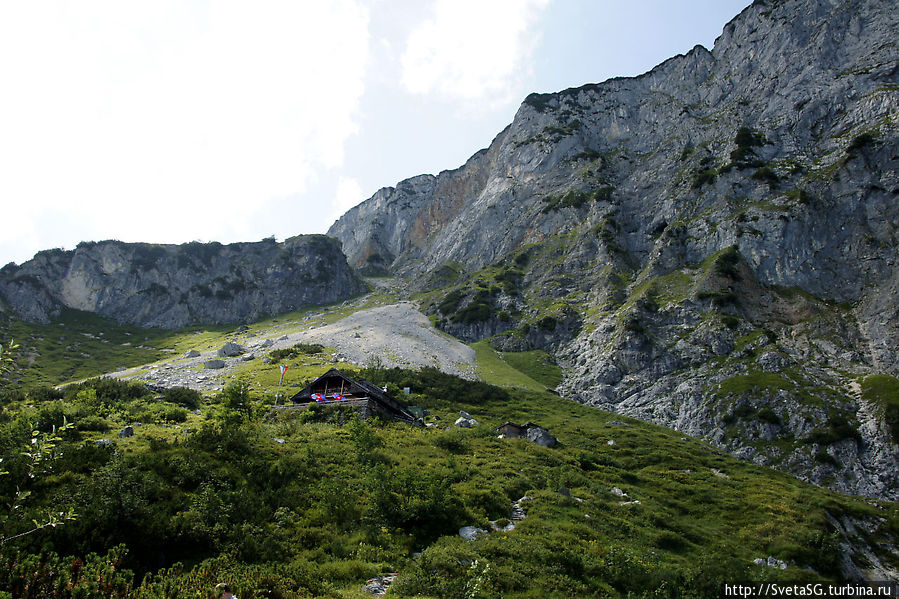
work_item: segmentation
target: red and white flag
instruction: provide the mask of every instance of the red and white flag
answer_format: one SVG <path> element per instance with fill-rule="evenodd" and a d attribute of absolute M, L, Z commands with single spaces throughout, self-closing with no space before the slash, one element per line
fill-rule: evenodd
<path fill-rule="evenodd" d="M 283 381 L 284 375 L 288 368 L 288 366 L 286 365 L 280 365 L 280 371 L 281 373 L 279 381 L 279 387 L 280 387 Z"/>

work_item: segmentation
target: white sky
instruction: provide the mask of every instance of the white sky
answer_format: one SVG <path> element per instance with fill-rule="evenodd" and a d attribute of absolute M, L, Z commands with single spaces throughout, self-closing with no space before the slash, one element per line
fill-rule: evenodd
<path fill-rule="evenodd" d="M 547 92 L 644 72 L 664 60 L 701 43 L 710 49 L 724 24 L 749 4 L 749 0 L 355 0 L 306 1 L 164 0 L 0 0 L 0 264 L 25 261 L 42 248 L 73 248 L 79 241 L 108 239 L 170 243 L 196 240 L 230 242 L 324 232 L 339 215 L 382 188 L 414 175 L 458 167 L 510 123 L 523 98 L 532 91 Z"/>

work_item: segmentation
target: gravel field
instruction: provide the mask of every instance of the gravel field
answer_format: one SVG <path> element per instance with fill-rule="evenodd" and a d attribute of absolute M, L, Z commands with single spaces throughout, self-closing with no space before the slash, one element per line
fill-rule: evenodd
<path fill-rule="evenodd" d="M 230 340 L 242 346 L 246 352 L 238 357 L 219 358 L 214 351 L 203 352 L 193 357 L 176 357 L 156 363 L 148 370 L 144 367 L 133 368 L 110 374 L 119 378 L 137 380 L 165 387 L 185 386 L 204 391 L 219 390 L 246 357 L 261 357 L 274 349 L 287 348 L 299 343 L 318 343 L 338 350 L 334 360 L 364 366 L 377 362 L 386 367 L 398 366 L 415 368 L 429 366 L 470 379 L 475 379 L 475 350 L 454 338 L 437 330 L 413 302 L 401 301 L 393 304 L 363 309 L 331 324 L 325 324 L 316 315 L 294 323 L 283 323 L 253 334 L 229 336 Z M 214 359 L 224 360 L 224 367 L 219 369 L 204 369 L 205 362 Z M 285 328 L 293 328 L 293 332 L 284 333 Z M 296 332 L 296 327 L 308 327 Z"/>

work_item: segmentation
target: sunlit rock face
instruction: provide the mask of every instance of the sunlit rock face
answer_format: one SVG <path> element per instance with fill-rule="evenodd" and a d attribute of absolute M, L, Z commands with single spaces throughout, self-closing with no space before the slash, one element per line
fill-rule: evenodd
<path fill-rule="evenodd" d="M 273 240 L 225 245 L 217 243 L 197 243 L 166 245 L 109 241 L 81 244 L 73 251 L 53 250 L 42 252 L 21 266 L 9 265 L 0 272 L 0 294 L 10 310 L 25 320 L 47 323 L 67 308 L 91 312 L 127 324 L 149 327 L 175 328 L 191 324 L 219 324 L 253 321 L 265 316 L 295 310 L 304 306 L 340 301 L 364 291 L 365 285 L 349 267 L 337 241 L 323 236 L 300 236 L 278 243 Z"/>
<path fill-rule="evenodd" d="M 444 330 L 471 341 L 486 337 L 503 350 L 548 349 L 566 371 L 558 392 L 574 399 L 674 427 L 709 440 L 749 460 L 781 468 L 839 490 L 899 498 L 895 443 L 876 398 L 852 387 L 858 377 L 899 374 L 899 200 L 899 70 L 895 40 L 899 15 L 893 2 L 873 0 L 843 3 L 796 0 L 751 5 L 726 26 L 711 52 L 700 46 L 641 75 L 526 98 L 512 123 L 462 167 L 433 176 L 418 176 L 382 190 L 341 217 L 331 228 L 354 267 L 403 274 L 423 288 L 447 290 L 428 308 Z"/>

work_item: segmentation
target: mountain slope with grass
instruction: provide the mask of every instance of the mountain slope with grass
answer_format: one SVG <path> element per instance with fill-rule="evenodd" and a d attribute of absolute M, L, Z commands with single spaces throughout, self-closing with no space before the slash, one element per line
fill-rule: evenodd
<path fill-rule="evenodd" d="M 5 475 L 0 476 L 0 499 L 19 506 L 0 525 L 0 590 L 16 596 L 59 596 L 173 598 L 200 596 L 225 579 L 245 598 L 365 597 L 365 582 L 390 574 L 390 596 L 452 598 L 627 596 L 718 597 L 724 581 L 851 581 L 896 579 L 899 560 L 894 548 L 899 519 L 895 504 L 843 496 L 729 456 L 705 442 L 663 428 L 577 404 L 548 393 L 498 387 L 457 378 L 429 368 L 418 371 L 372 368 L 350 372 L 398 394 L 409 386 L 409 401 L 429 411 L 430 428 L 377 420 L 361 421 L 340 406 L 271 415 L 273 385 L 254 391 L 239 381 L 208 397 L 183 389 L 155 392 L 137 384 L 101 378 L 61 389 L 4 390 L 0 441 Z M 521 439 L 497 438 L 495 427 L 507 421 L 540 423 L 558 437 L 561 445 L 548 449 Z M 54 438 L 53 453 L 37 461 L 19 449 Z M 449 426 L 463 409 L 481 423 L 471 430 Z M 464 540 L 457 532 L 466 525 L 482 529 L 475 541 Z M 49 514 L 59 512 L 63 521 L 29 532 Z M 129 423 L 132 435 L 115 434 Z"/>
<path fill-rule="evenodd" d="M 701 47 L 666 61 L 644 75 L 527 97 L 510 125 L 459 169 L 416 177 L 382 190 L 338 219 L 328 233 L 340 239 L 351 266 L 370 272 L 391 272 L 412 280 L 436 326 L 468 342 L 487 340 L 499 352 L 544 350 L 552 354 L 565 376 L 556 388 L 564 397 L 690 432 L 755 463 L 773 466 L 832 489 L 881 497 L 899 498 L 899 448 L 892 424 L 896 396 L 864 392 L 899 375 L 899 273 L 897 258 L 899 211 L 899 68 L 896 61 L 899 14 L 889 1 L 829 2 L 790 0 L 753 3 L 725 27 L 711 51 Z"/>

